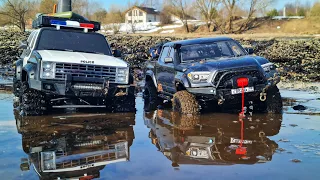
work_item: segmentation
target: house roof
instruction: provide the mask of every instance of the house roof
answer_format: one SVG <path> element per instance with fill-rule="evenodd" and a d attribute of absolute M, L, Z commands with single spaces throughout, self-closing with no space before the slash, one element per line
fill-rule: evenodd
<path fill-rule="evenodd" d="M 124 13 L 126 13 L 131 10 L 135 8 L 139 9 L 144 12 L 148 14 L 160 14 L 160 11 L 157 10 L 153 8 L 138 6 L 133 6 L 133 7 L 129 9 Z"/>

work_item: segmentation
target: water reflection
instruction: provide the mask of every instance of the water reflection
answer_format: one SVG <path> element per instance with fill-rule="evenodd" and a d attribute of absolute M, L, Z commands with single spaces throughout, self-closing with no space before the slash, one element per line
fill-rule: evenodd
<path fill-rule="evenodd" d="M 63 116 L 31 117 L 22 117 L 15 113 L 17 129 L 22 136 L 22 146 L 24 151 L 28 156 L 28 158 L 23 158 L 20 167 L 22 171 L 26 171 L 30 170 L 30 165 L 39 176 L 40 179 L 74 178 L 79 179 L 91 179 L 100 177 L 100 172 L 107 164 L 128 161 L 130 157 L 130 153 L 129 149 L 133 142 L 134 136 L 133 126 L 135 123 L 135 113 L 127 114 L 111 114 L 105 115 L 93 114 L 95 115 L 86 114 Z"/>
<path fill-rule="evenodd" d="M 240 125 L 237 115 L 221 114 L 211 114 L 196 116 L 181 115 L 171 111 L 163 110 L 159 110 L 145 114 L 144 119 L 145 124 L 150 130 L 149 137 L 151 141 L 158 149 L 165 156 L 172 162 L 172 166 L 176 167 L 182 164 L 213 165 L 251 164 L 260 163 L 264 163 L 272 160 L 272 157 L 279 145 L 274 141 L 270 140 L 267 136 L 273 136 L 279 133 L 282 120 L 282 115 L 276 114 L 270 114 L 256 115 L 244 121 L 244 146 L 247 151 L 246 155 L 237 155 L 236 150 L 240 143 Z"/>

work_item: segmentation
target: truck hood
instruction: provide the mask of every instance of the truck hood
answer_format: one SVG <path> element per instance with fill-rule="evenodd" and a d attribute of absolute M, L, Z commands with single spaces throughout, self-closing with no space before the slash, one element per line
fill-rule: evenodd
<path fill-rule="evenodd" d="M 106 66 L 124 67 L 128 67 L 128 64 L 124 61 L 120 59 L 116 58 L 112 56 L 97 54 L 90 53 L 72 52 L 65 51 L 47 50 L 38 50 L 40 51 L 36 51 L 41 55 L 43 61 L 60 62 L 66 63 L 83 64 L 88 64 Z"/>
<path fill-rule="evenodd" d="M 208 71 L 219 70 L 228 69 L 246 67 L 251 66 L 257 67 L 259 70 L 261 67 L 260 63 L 258 59 L 252 56 L 241 56 L 243 57 L 229 58 L 224 58 L 217 60 L 209 60 L 203 63 L 196 63 L 192 66 L 189 65 L 191 64 L 186 64 L 186 69 L 187 67 L 188 71 Z"/>

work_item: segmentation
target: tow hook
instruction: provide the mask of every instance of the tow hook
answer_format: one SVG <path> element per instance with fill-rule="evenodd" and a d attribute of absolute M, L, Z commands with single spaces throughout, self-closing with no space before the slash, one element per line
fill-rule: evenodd
<path fill-rule="evenodd" d="M 261 138 L 265 137 L 265 133 L 262 131 L 260 132 L 259 133 L 259 137 Z"/>
<path fill-rule="evenodd" d="M 219 99 L 218 101 L 218 105 L 220 105 L 224 104 L 225 100 L 226 99 L 221 98 L 223 99 Z"/>
<path fill-rule="evenodd" d="M 264 100 L 265 102 L 267 98 L 267 94 L 266 91 L 265 93 L 266 89 L 265 87 L 262 92 L 260 94 L 260 101 L 264 102 Z"/>

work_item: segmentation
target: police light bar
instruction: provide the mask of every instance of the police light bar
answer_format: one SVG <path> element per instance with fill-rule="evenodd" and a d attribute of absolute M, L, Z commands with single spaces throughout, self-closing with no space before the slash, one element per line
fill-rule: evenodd
<path fill-rule="evenodd" d="M 70 28 L 85 29 L 93 31 L 99 31 L 100 29 L 100 23 L 83 19 L 73 19 L 63 18 L 51 16 L 43 15 L 39 15 L 38 18 L 33 21 L 33 28 L 50 27 L 57 27 L 57 29 L 60 29 L 60 27 Z"/>

